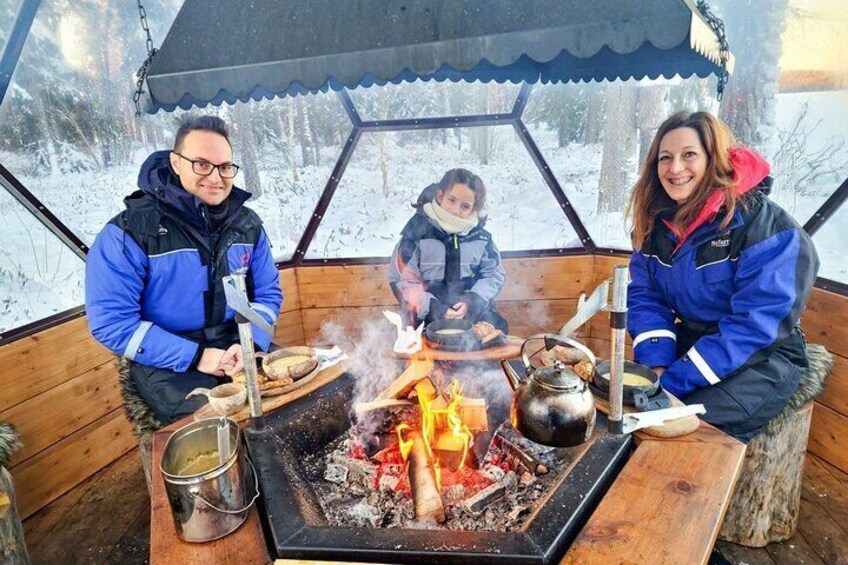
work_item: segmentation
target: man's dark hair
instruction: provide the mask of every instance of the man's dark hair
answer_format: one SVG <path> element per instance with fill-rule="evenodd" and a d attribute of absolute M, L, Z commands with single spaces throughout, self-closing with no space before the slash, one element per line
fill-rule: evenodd
<path fill-rule="evenodd" d="M 230 144 L 228 128 L 224 120 L 216 116 L 203 115 L 199 116 L 187 115 L 181 119 L 175 136 L 174 147 L 174 151 L 179 151 L 186 136 L 193 131 L 206 131 L 222 135 Z"/>

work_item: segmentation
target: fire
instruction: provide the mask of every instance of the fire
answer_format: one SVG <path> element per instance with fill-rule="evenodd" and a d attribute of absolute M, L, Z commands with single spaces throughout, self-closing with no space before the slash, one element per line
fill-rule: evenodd
<path fill-rule="evenodd" d="M 464 421 L 462 415 L 463 387 L 454 379 L 449 386 L 447 395 L 439 395 L 429 379 L 424 379 L 415 387 L 421 412 L 421 426 L 420 433 L 438 488 L 441 489 L 442 467 L 450 467 L 450 463 L 442 461 L 442 453 L 462 452 L 457 470 L 461 471 L 464 468 L 473 439 L 472 431 Z M 414 441 L 405 439 L 404 433 L 413 428 L 407 423 L 402 423 L 396 427 L 400 450 L 404 460 L 407 461 Z"/>

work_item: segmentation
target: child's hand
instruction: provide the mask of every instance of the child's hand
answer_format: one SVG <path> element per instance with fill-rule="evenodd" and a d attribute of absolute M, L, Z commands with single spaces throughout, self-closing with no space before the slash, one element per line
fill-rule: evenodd
<path fill-rule="evenodd" d="M 467 315 L 468 311 L 468 307 L 467 303 L 463 302 L 459 302 L 454 304 L 452 308 L 447 311 L 444 318 L 451 319 L 459 319 L 463 318 Z"/>

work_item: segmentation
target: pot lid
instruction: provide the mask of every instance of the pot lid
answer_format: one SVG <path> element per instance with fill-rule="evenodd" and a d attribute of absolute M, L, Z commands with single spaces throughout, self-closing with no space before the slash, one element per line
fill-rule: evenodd
<path fill-rule="evenodd" d="M 577 374 L 573 372 L 570 368 L 562 364 L 558 363 L 553 366 L 546 366 L 535 369 L 531 377 L 543 387 L 560 392 L 573 392 L 581 390 L 582 381 Z"/>

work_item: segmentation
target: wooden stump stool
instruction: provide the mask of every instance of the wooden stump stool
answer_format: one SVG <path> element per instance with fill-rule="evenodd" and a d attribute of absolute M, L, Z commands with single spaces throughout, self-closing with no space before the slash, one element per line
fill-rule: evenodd
<path fill-rule="evenodd" d="M 812 400 L 776 423 L 770 423 L 765 430 L 749 442 L 740 477 L 719 535 L 720 539 L 750 547 L 762 547 L 770 543 L 790 538 L 795 532 L 800 507 L 801 483 L 813 404 Z"/>
<path fill-rule="evenodd" d="M 814 399 L 823 390 L 825 378 L 832 368 L 833 356 L 822 346 L 810 343 L 807 348 L 810 365 L 784 411 L 771 421 L 760 434 L 749 442 L 739 480 L 718 537 L 723 540 L 750 547 L 762 547 L 770 543 L 786 540 L 794 535 L 800 509 L 801 485 Z"/>
<path fill-rule="evenodd" d="M 123 405 L 127 419 L 133 426 L 134 431 L 139 440 L 139 449 L 142 465 L 149 494 L 152 494 L 151 472 L 152 458 L 153 432 L 162 427 L 152 410 L 140 395 L 130 374 L 128 361 L 119 356 L 116 360 L 116 367 L 118 371 Z"/>
<path fill-rule="evenodd" d="M 12 565 L 30 564 L 25 544 L 21 519 L 16 506 L 16 499 L 12 477 L 5 467 L 14 452 L 22 446 L 20 439 L 15 429 L 11 424 L 0 422 L 0 563 Z"/>

